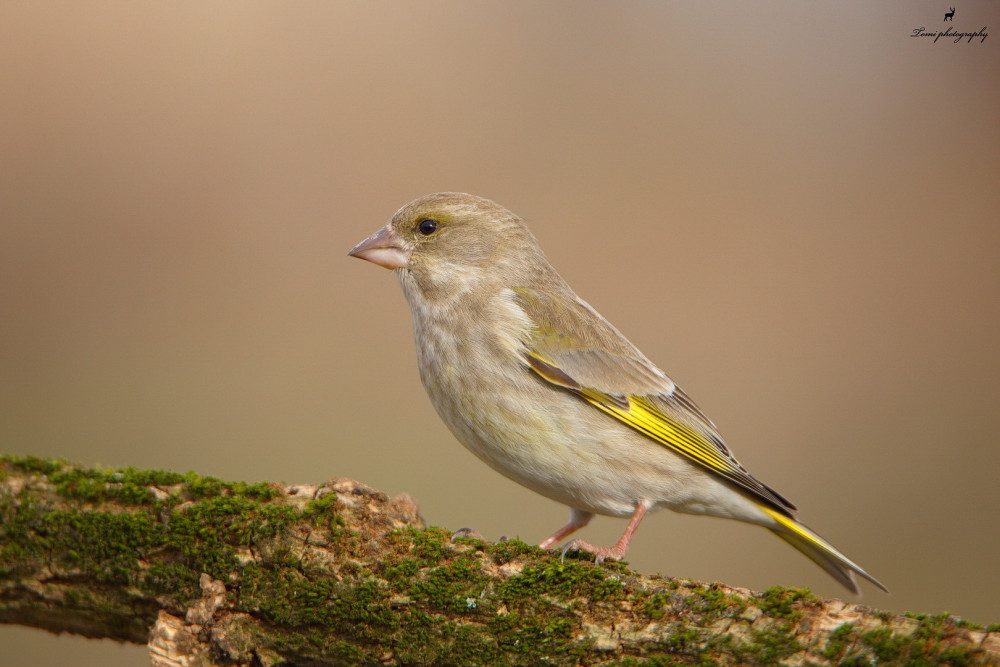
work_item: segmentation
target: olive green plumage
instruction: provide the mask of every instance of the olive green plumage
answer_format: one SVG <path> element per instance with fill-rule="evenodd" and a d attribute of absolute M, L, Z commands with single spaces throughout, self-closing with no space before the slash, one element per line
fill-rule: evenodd
<path fill-rule="evenodd" d="M 422 197 L 401 208 L 387 225 L 354 248 L 349 254 L 395 270 L 412 312 L 420 377 L 437 412 L 462 444 L 503 475 L 572 508 L 569 523 L 540 544 L 547 548 L 587 523 L 595 514 L 632 517 L 628 527 L 616 546 L 599 548 L 576 539 L 567 546 L 594 553 L 598 559 L 624 557 L 635 529 L 647 511 L 665 507 L 681 512 L 736 519 L 766 527 L 806 555 L 853 592 L 859 593 L 855 573 L 884 590 L 884 586 L 794 518 L 795 505 L 755 478 L 733 457 L 714 425 L 684 392 L 594 309 L 576 295 L 552 267 L 522 219 L 490 200 L 460 193 L 440 193 Z"/>

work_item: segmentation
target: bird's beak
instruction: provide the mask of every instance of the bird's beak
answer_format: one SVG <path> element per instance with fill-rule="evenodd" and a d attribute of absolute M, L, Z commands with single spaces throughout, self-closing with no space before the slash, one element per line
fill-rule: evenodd
<path fill-rule="evenodd" d="M 349 252 L 350 256 L 357 257 L 374 263 L 388 269 L 395 269 L 406 268 L 409 263 L 409 254 L 406 250 L 402 241 L 390 226 L 387 225 L 358 244 Z"/>

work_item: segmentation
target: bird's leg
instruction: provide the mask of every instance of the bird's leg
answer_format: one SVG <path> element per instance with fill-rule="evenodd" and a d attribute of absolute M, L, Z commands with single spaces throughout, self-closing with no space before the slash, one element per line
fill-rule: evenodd
<path fill-rule="evenodd" d="M 568 535 L 589 523 L 595 514 L 576 509 L 571 509 L 570 519 L 568 523 L 540 543 L 539 547 L 543 549 L 547 549 Z"/>
<path fill-rule="evenodd" d="M 632 537 L 645 514 L 650 507 L 644 500 L 637 503 L 636 508 L 624 533 L 617 543 L 610 547 L 601 547 L 595 546 L 578 539 L 571 541 L 563 550 L 563 554 L 571 550 L 581 550 L 593 554 L 598 564 L 607 559 L 616 560 L 622 560 L 627 553 Z"/>

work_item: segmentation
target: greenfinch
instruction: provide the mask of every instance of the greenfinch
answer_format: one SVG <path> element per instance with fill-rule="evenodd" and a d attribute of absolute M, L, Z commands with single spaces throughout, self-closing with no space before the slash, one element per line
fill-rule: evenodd
<path fill-rule="evenodd" d="M 763 526 L 806 555 L 851 591 L 860 595 L 856 574 L 885 591 L 886 587 L 795 518 L 796 507 L 778 492 L 756 479 L 737 461 L 710 420 L 683 391 L 600 314 L 577 295 L 552 266 L 522 219 L 490 200 L 462 193 L 439 193 L 421 197 L 399 209 L 385 226 L 356 246 L 349 254 L 395 271 L 411 309 L 420 378 L 438 414 L 461 443 L 491 467 L 511 479 L 570 508 L 569 522 L 539 544 L 548 549 L 599 515 L 631 518 L 620 540 L 611 547 L 598 547 L 576 539 L 565 547 L 593 553 L 597 561 L 624 558 L 636 529 L 647 511 L 661 509 L 733 519 Z"/>

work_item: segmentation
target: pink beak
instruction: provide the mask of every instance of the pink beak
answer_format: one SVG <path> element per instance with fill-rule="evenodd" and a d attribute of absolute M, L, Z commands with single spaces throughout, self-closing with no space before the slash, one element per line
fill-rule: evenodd
<path fill-rule="evenodd" d="M 392 229 L 387 225 L 355 246 L 348 255 L 372 262 L 388 269 L 397 269 L 406 268 L 409 263 L 409 257 L 403 246 L 402 242 Z"/>

